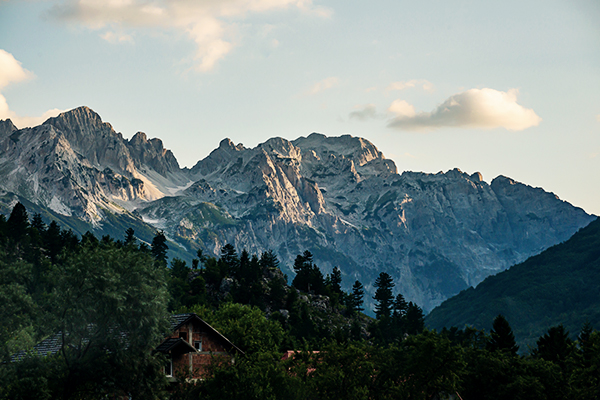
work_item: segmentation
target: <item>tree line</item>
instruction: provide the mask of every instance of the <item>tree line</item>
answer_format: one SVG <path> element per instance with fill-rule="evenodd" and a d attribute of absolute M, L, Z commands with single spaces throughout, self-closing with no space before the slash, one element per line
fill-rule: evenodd
<path fill-rule="evenodd" d="M 572 342 L 563 326 L 551 327 L 531 349 L 519 349 L 507 319 L 497 316 L 489 333 L 471 328 L 450 328 L 437 332 L 424 329 L 422 310 L 395 291 L 392 276 L 382 271 L 374 283 L 375 319 L 363 314 L 364 286 L 356 280 L 348 294 L 342 290 L 342 276 L 339 267 L 325 276 L 315 264 L 310 251 L 297 256 L 293 267 L 296 275 L 289 286 L 274 253 L 251 254 L 243 249 L 239 255 L 234 247 L 226 244 L 217 258 L 198 252 L 190 265 L 179 259 L 168 260 L 168 240 L 160 230 L 149 245 L 136 239 L 134 230 L 128 229 L 122 239 L 96 238 L 90 232 L 80 237 L 52 222 L 46 225 L 38 214 L 30 219 L 24 207 L 18 202 L 8 219 L 0 215 L 0 357 L 0 399 L 100 399 L 123 393 L 132 398 L 211 399 L 436 399 L 459 395 L 463 399 L 592 399 L 600 397 L 600 334 L 589 325 L 583 326 L 577 340 Z M 163 357 L 152 351 L 169 330 L 168 315 L 194 311 L 246 352 L 232 364 L 215 363 L 206 381 L 188 381 L 181 370 L 178 385 L 168 384 L 162 370 Z M 61 353 L 43 358 L 25 351 L 46 337 L 55 337 L 62 345 Z M 288 350 L 297 350 L 294 357 L 282 361 L 282 353 Z"/>

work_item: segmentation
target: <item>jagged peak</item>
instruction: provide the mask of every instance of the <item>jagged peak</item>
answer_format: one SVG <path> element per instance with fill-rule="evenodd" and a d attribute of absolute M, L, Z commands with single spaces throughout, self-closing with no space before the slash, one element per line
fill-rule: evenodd
<path fill-rule="evenodd" d="M 236 146 L 233 141 L 232 141 L 228 138 L 224 138 L 219 144 L 219 145 L 218 149 L 222 150 L 226 150 L 241 151 L 247 149 L 242 145 L 244 144 L 240 143 Z"/>
<path fill-rule="evenodd" d="M 106 132 L 116 136 L 121 140 L 123 140 L 122 134 L 115 132 L 111 124 L 103 121 L 99 114 L 87 106 L 81 106 L 65 112 L 61 113 L 56 117 L 52 117 L 45 121 L 42 125 L 51 125 L 64 132 L 71 132 L 77 135 L 88 135 L 96 133 L 99 131 Z"/>
<path fill-rule="evenodd" d="M 307 137 L 301 137 L 293 141 L 292 144 L 304 150 L 313 150 L 319 153 L 325 151 L 346 156 L 359 156 L 367 153 L 371 153 L 369 159 L 376 158 L 385 158 L 381 152 L 369 141 L 363 138 L 352 136 L 348 134 L 340 136 L 328 136 L 318 133 L 312 133 Z"/>
<path fill-rule="evenodd" d="M 509 177 L 502 175 L 498 176 L 492 180 L 491 184 L 492 186 L 503 185 L 511 185 L 520 184 L 520 182 L 518 182 Z"/>
<path fill-rule="evenodd" d="M 58 116 L 49 118 L 42 124 L 53 124 L 54 121 L 61 120 L 70 120 L 75 119 L 91 121 L 98 123 L 102 123 L 102 120 L 99 114 L 94 111 L 90 108 L 86 106 L 82 106 L 60 113 Z"/>
<path fill-rule="evenodd" d="M 14 132 L 18 130 L 18 129 L 11 120 L 12 119 L 7 119 L 5 120 L 0 120 L 0 139 L 2 139 L 7 136 L 11 135 Z"/>
<path fill-rule="evenodd" d="M 138 132 L 127 142 L 130 144 L 137 144 L 144 143 L 148 142 L 147 135 L 143 132 Z"/>

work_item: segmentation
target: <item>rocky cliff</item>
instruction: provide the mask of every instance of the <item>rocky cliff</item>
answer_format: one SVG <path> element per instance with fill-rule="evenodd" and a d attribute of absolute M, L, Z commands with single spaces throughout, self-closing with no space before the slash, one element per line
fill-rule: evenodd
<path fill-rule="evenodd" d="M 358 278 L 370 292 L 378 272 L 387 271 L 394 277 L 398 290 L 427 310 L 482 279 L 566 239 L 593 219 L 583 211 L 538 188 L 534 188 L 501 176 L 487 184 L 479 173 L 468 174 L 456 169 L 443 173 L 431 174 L 412 172 L 397 173 L 397 167 L 369 141 L 347 135 L 335 137 L 314 134 L 291 141 L 275 137 L 251 149 L 226 139 L 207 157 L 190 169 L 181 169 L 172 153 L 164 148 L 160 139 L 148 139 L 142 132 L 127 140 L 89 108 L 82 107 L 52 118 L 36 128 L 18 130 L 8 121 L 0 123 L 0 164 L 1 188 L 65 215 L 69 214 L 94 223 L 99 226 L 124 214 L 166 231 L 170 238 L 189 251 L 199 248 L 216 253 L 226 242 L 256 252 L 272 249 L 277 252 L 289 276 L 294 257 L 307 249 L 312 252 L 318 265 L 327 273 L 336 265 L 341 268 L 347 288 Z"/>

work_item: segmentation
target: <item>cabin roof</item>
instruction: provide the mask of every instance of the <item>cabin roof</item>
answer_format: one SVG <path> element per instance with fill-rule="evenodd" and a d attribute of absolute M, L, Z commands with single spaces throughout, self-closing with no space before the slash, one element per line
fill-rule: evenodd
<path fill-rule="evenodd" d="M 205 327 L 205 329 L 213 333 L 224 342 L 230 351 L 233 350 L 241 354 L 244 354 L 244 352 L 236 346 L 217 330 L 197 315 L 193 313 L 187 313 L 183 314 L 176 314 L 171 317 L 171 329 L 174 331 L 181 327 L 183 325 L 189 322 L 194 321 Z"/>

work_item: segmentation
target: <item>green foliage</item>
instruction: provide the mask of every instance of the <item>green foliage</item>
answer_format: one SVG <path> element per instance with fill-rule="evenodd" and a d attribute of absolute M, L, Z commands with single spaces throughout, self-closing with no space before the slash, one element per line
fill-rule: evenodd
<path fill-rule="evenodd" d="M 252 306 L 233 303 L 224 303 L 214 315 L 212 322 L 213 326 L 246 353 L 250 354 L 260 352 L 275 352 L 279 351 L 284 338 L 284 332 L 280 324 L 274 321 L 268 320 L 260 309 Z"/>
<path fill-rule="evenodd" d="M 596 326 L 600 326 L 600 304 L 597 284 L 600 280 L 600 218 L 579 231 L 568 240 L 498 274 L 487 278 L 474 289 L 470 288 L 447 300 L 429 314 L 426 319 L 427 326 L 434 328 L 472 326 L 481 329 L 489 329 L 491 322 L 500 313 L 510 321 L 517 342 L 522 349 L 528 346 L 535 346 L 536 340 L 551 326 L 563 324 L 566 330 L 573 333 L 572 340 L 581 326 L 587 321 Z"/>
<path fill-rule="evenodd" d="M 191 399 L 437 399 L 459 395 L 463 399 L 600 399 L 600 334 L 587 322 L 580 331 L 577 342 L 573 342 L 564 326 L 555 326 L 539 339 L 531 355 L 518 355 L 512 331 L 504 317 L 495 317 L 490 335 L 472 327 L 443 329 L 440 334 L 423 329 L 423 310 L 399 294 L 392 296 L 393 279 L 382 273 L 376 283 L 380 314 L 370 327 L 370 338 L 363 335 L 368 318 L 360 313 L 365 288 L 356 280 L 351 294 L 341 293 L 341 272 L 336 267 L 326 280 L 312 261 L 309 251 L 297 257 L 297 285 L 307 290 L 301 292 L 287 286 L 274 252 L 255 255 L 243 250 L 239 256 L 233 246 L 224 246 L 219 259 L 199 253 L 191 268 L 182 259 L 174 258 L 166 269 L 166 238 L 159 232 L 151 248 L 137 244 L 133 229 L 127 231 L 123 243 L 105 235 L 100 241 L 89 232 L 78 239 L 71 231 L 61 229 L 56 222 L 47 225 L 36 215 L 30 224 L 22 218 L 27 213 L 17 208 L 10 230 L 7 220 L 0 216 L 0 340 L 3 361 L 10 361 L 9 355 L 57 332 L 64 349 L 57 355 L 41 358 L 32 354 L 21 361 L 0 363 L 0 399 L 101 399 L 113 397 Z M 233 361 L 214 354 L 210 377 L 202 381 L 186 381 L 183 376 L 167 395 L 161 358 L 151 352 L 166 333 L 166 304 L 173 310 L 195 312 L 243 350 Z M 281 361 L 281 351 L 298 349 L 297 356 Z M 582 255 L 594 266 L 596 253 Z M 592 235 L 586 235 L 588 243 L 595 243 Z"/>

